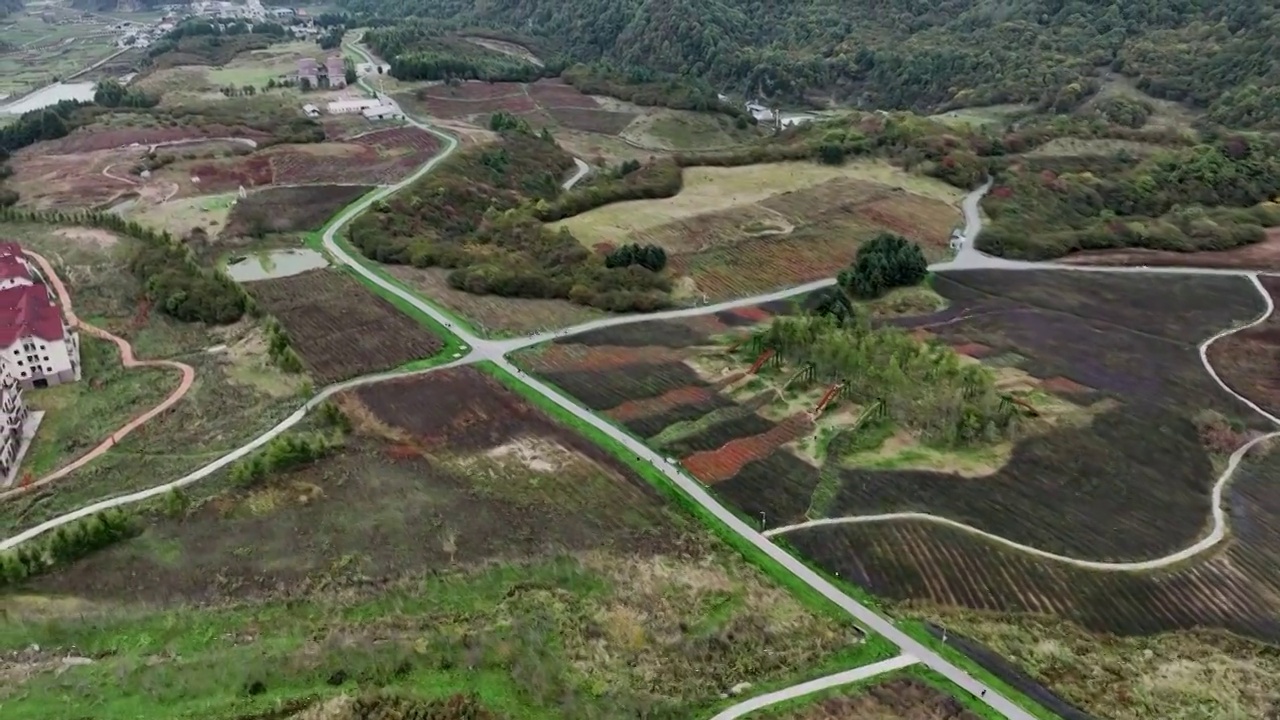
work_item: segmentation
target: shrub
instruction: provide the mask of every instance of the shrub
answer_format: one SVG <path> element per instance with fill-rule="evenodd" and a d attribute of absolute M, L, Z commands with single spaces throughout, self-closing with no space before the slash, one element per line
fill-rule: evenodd
<path fill-rule="evenodd" d="M 882 232 L 859 249 L 853 266 L 838 275 L 838 284 L 853 296 L 866 299 L 878 297 L 893 288 L 915 285 L 923 281 L 927 274 L 928 263 L 919 245 L 895 234 Z"/>

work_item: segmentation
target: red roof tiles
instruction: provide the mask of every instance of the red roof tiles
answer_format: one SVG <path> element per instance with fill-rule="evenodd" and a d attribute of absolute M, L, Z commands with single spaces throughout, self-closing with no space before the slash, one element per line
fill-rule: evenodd
<path fill-rule="evenodd" d="M 24 279 L 31 280 L 31 274 L 29 269 L 25 263 L 17 257 L 11 255 L 3 254 L 3 250 L 0 250 L 0 280 L 7 279 L 16 279 L 20 278 Z"/>
<path fill-rule="evenodd" d="M 0 347 L 7 347 L 24 337 L 36 337 L 49 341 L 64 341 L 63 319 L 59 308 L 51 302 L 47 288 L 38 284 L 0 290 Z"/>

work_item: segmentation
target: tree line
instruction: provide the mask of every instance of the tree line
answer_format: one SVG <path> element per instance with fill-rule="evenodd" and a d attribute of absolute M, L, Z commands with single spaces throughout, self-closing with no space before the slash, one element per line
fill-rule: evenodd
<path fill-rule="evenodd" d="M 189 248 L 167 232 L 159 232 L 110 212 L 80 212 L 76 213 L 46 212 L 7 207 L 0 209 L 0 220 L 6 221 L 80 225 L 113 231 L 138 240 L 127 265 L 141 285 L 144 293 L 158 310 L 180 321 L 228 324 L 238 320 L 255 306 L 240 285 L 219 270 L 203 267 Z"/>

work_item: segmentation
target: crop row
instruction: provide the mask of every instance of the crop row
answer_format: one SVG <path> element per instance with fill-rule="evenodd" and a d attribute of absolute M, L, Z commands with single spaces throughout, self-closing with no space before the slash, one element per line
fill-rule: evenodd
<path fill-rule="evenodd" d="M 258 303 L 283 326 L 292 347 L 302 360 L 313 380 L 319 385 L 393 368 L 411 361 L 430 357 L 442 348 L 442 341 L 381 297 L 373 295 L 348 274 L 315 269 L 298 275 L 249 283 L 247 287 Z"/>
<path fill-rule="evenodd" d="M 592 410 L 601 411 L 610 409 L 632 400 L 659 396 L 671 390 L 701 383 L 700 378 L 690 367 L 682 363 L 665 363 L 656 365 L 635 365 L 624 370 L 609 372 L 591 372 L 565 371 L 541 373 L 544 377 L 576 398 Z"/>

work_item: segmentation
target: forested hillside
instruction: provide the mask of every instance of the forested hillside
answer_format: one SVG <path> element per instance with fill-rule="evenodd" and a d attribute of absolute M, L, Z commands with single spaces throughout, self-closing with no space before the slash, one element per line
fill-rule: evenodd
<path fill-rule="evenodd" d="M 14 12 L 20 11 L 24 6 L 23 0 L 0 0 L 0 17 L 4 17 Z"/>
<path fill-rule="evenodd" d="M 1083 0 L 784 0 L 484 0 L 338 0 L 350 11 L 383 18 L 424 17 L 442 29 L 481 27 L 534 38 L 546 50 L 573 62 L 606 62 L 629 72 L 691 73 L 724 89 L 785 99 L 834 100 L 869 107 L 933 111 L 952 107 L 1018 102 L 1069 110 L 1090 95 L 1102 70 L 1110 68 L 1135 78 L 1139 87 L 1153 95 L 1208 109 L 1209 119 L 1226 125 L 1280 128 L 1280 16 L 1275 3 L 1252 0 L 1146 0 L 1098 2 Z"/>

